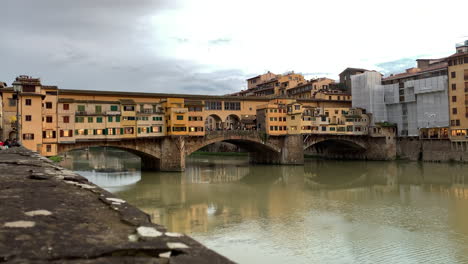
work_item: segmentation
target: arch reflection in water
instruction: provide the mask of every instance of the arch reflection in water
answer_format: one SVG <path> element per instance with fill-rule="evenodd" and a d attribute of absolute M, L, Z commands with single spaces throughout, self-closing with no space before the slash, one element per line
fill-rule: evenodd
<path fill-rule="evenodd" d="M 126 188 L 130 185 L 134 184 L 141 180 L 140 163 L 140 159 L 136 156 L 128 152 L 111 148 L 91 148 L 87 149 L 72 151 L 66 154 L 65 158 L 61 163 L 61 165 L 78 173 L 97 185 L 109 191 L 118 191 Z"/>

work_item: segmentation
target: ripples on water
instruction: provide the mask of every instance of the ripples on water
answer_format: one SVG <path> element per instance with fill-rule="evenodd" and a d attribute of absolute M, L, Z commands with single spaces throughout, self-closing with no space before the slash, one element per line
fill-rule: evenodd
<path fill-rule="evenodd" d="M 76 171 L 148 213 L 154 222 L 167 226 L 169 230 L 188 234 L 220 253 L 240 263 L 468 263 L 468 190 L 466 186 L 468 165 L 401 162 L 363 162 L 325 161 L 307 160 L 305 166 L 275 166 L 249 165 L 246 157 L 228 157 L 196 156 L 188 159 L 187 169 L 185 173 L 140 172 L 138 158 L 128 153 L 116 150 L 92 149 L 88 151 L 71 152 L 62 165 Z"/>

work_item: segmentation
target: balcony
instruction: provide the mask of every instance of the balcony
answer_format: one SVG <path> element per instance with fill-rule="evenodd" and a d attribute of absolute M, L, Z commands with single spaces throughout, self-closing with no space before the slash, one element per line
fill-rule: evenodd
<path fill-rule="evenodd" d="M 87 111 L 76 111 L 75 114 L 76 116 L 80 116 L 87 115 Z"/>
<path fill-rule="evenodd" d="M 154 109 L 143 109 L 142 111 L 138 111 L 137 114 L 144 115 L 149 115 L 154 113 L 156 112 L 152 110 Z"/>
<path fill-rule="evenodd" d="M 119 111 L 106 111 L 106 115 L 111 116 L 116 116 L 121 115 L 121 112 Z"/>

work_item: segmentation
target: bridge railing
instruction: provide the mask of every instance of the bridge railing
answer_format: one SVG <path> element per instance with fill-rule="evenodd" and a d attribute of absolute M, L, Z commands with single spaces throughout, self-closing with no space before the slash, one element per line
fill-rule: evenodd
<path fill-rule="evenodd" d="M 214 131 L 206 131 L 205 136 L 205 137 L 209 138 L 226 137 L 234 136 L 251 137 L 257 137 L 259 136 L 258 131 L 254 130 L 218 130 Z"/>

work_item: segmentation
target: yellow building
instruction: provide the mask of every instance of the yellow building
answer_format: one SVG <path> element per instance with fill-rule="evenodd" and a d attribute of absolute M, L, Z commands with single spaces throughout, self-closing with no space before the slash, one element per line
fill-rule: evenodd
<path fill-rule="evenodd" d="M 460 141 L 467 141 L 468 131 L 468 53 L 468 40 L 463 43 L 457 45 L 456 53 L 446 59 L 448 63 L 448 79 L 450 119 L 450 130 L 449 134 L 451 140 Z"/>
<path fill-rule="evenodd" d="M 306 83 L 304 76 L 300 74 L 297 74 L 292 71 L 281 75 L 282 74 L 277 75 L 270 73 L 265 74 L 257 76 L 253 78 L 247 80 L 248 84 L 248 90 L 237 93 L 234 95 L 253 96 L 282 96 L 287 95 L 287 91 L 301 84 Z"/>
<path fill-rule="evenodd" d="M 204 136 L 205 134 L 205 122 L 203 113 L 204 103 L 200 100 L 185 100 L 185 107 L 187 107 L 188 111 L 188 135 L 193 136 Z"/>
<path fill-rule="evenodd" d="M 166 135 L 188 135 L 188 109 L 184 105 L 184 98 L 168 98 L 163 101 L 162 105 L 165 113 L 166 127 Z"/>
<path fill-rule="evenodd" d="M 292 102 L 292 100 L 280 99 L 275 99 L 266 104 L 258 106 L 256 114 L 257 118 L 257 130 L 265 133 L 269 135 L 273 135 L 278 136 L 287 134 L 287 105 Z"/>
<path fill-rule="evenodd" d="M 270 102 L 268 98 L 260 97 L 211 96 L 201 95 L 174 95 L 150 93 L 81 90 L 65 90 L 52 86 L 43 86 L 38 79 L 20 75 L 13 84 L 18 89 L 18 98 L 13 88 L 3 85 L 0 89 L 2 104 L 1 118 L 2 140 L 16 138 L 16 110 L 19 110 L 20 138 L 24 146 L 45 156 L 57 155 L 57 144 L 73 144 L 77 142 L 104 142 L 108 140 L 118 140 L 145 137 L 160 137 L 168 135 L 195 136 L 204 136 L 214 130 L 257 130 L 257 109 L 263 105 L 271 105 L 271 112 L 267 112 L 272 134 L 302 133 L 302 110 L 312 107 L 347 107 L 350 103 L 325 100 L 305 99 L 283 99 Z M 17 108 L 16 97 L 19 103 Z"/>

